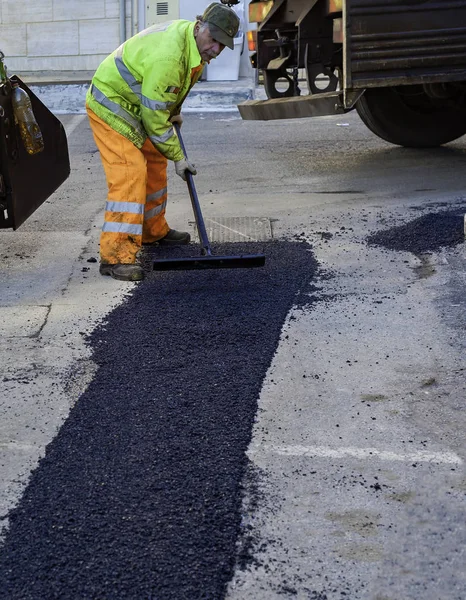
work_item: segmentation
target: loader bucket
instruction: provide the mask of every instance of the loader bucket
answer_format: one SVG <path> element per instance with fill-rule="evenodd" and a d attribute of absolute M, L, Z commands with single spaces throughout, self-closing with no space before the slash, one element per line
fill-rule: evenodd
<path fill-rule="evenodd" d="M 11 76 L 10 80 L 19 82 L 20 87 L 24 89 L 30 97 L 34 114 L 44 139 L 44 150 L 38 154 L 28 155 L 21 138 L 18 127 L 15 122 L 11 100 L 11 86 L 8 80 L 0 83 L 0 228 L 11 228 L 15 230 L 66 180 L 70 173 L 70 167 L 66 135 L 62 124 L 17 76 Z"/>

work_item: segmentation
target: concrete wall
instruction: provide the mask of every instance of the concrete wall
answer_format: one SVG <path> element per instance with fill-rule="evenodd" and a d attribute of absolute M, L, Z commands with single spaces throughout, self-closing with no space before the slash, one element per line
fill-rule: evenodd
<path fill-rule="evenodd" d="M 105 57 L 120 44 L 120 35 L 119 0 L 0 0 L 0 48 L 6 56 L 5 62 L 10 73 L 17 72 L 50 70 L 73 71 L 94 70 Z M 131 20 L 132 11 L 137 14 L 133 0 L 126 0 L 126 26 L 129 37 L 132 31 Z"/>
<path fill-rule="evenodd" d="M 5 54 L 5 60 L 9 73 L 17 73 L 47 71 L 94 71 L 102 60 L 120 44 L 120 27 L 119 0 L 0 0 L 0 48 Z M 126 12 L 125 23 L 127 38 L 145 26 L 141 13 L 152 0 L 125 0 Z M 194 20 L 196 15 L 202 13 L 211 0 L 179 0 L 179 18 Z M 249 64 L 247 46 L 246 44 L 240 63 L 240 76 L 252 76 L 252 70 Z M 245 6 L 246 22 L 248 0 L 243 0 Z M 141 15 L 141 28 L 138 24 L 138 15 Z"/>

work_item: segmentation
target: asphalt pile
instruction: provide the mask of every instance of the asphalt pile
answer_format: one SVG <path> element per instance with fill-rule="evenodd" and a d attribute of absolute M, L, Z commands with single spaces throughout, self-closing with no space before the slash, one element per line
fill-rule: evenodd
<path fill-rule="evenodd" d="M 391 250 L 412 252 L 417 255 L 437 251 L 443 247 L 452 247 L 464 241 L 464 209 L 460 212 L 444 212 L 432 213 L 422 216 L 403 225 L 380 231 L 367 237 L 367 242 L 372 245 L 382 246 Z"/>
<path fill-rule="evenodd" d="M 222 599 L 237 559 L 237 542 L 241 533 L 241 483 L 248 466 L 245 452 L 249 444 L 261 386 L 276 349 L 284 319 L 292 306 L 310 301 L 306 292 L 318 266 L 305 243 L 280 242 L 264 244 L 224 244 L 214 248 L 216 254 L 266 253 L 266 267 L 258 269 L 151 273 L 90 337 L 94 360 L 99 366 L 96 376 L 76 405 L 36 469 L 17 508 L 10 513 L 10 527 L 0 554 L 0 586 L 2 599 L 96 598 L 169 600 Z M 193 247 L 167 251 L 166 256 L 193 254 Z M 149 263 L 154 256 L 148 253 L 144 259 Z"/>

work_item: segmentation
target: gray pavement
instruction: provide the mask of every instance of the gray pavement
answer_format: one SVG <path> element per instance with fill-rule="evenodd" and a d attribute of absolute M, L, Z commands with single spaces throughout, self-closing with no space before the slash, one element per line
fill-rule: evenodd
<path fill-rule="evenodd" d="M 244 122 L 235 113 L 187 115 L 183 126 L 189 153 L 198 166 L 196 184 L 206 218 L 269 218 L 274 238 L 307 240 L 323 271 L 311 306 L 292 309 L 283 325 L 281 338 L 260 393 L 258 413 L 249 450 L 251 476 L 244 482 L 243 553 L 227 593 L 230 600 L 273 600 L 286 597 L 308 600 L 463 600 L 466 594 L 464 575 L 465 519 L 464 300 L 465 244 L 420 259 L 409 253 L 369 248 L 364 240 L 368 234 L 442 208 L 464 205 L 466 137 L 439 149 L 421 151 L 396 148 L 371 135 L 354 113 L 340 117 L 271 123 Z M 82 337 L 130 294 L 134 286 L 98 276 L 97 264 L 86 262 L 96 256 L 105 195 L 103 174 L 88 125 L 82 114 L 62 117 L 69 137 L 72 162 L 72 177 L 16 232 L 0 232 L 2 251 L 0 305 L 9 319 L 4 321 L 0 355 L 4 367 L 1 396 L 1 515 L 3 525 L 47 446 L 93 376 L 96 367 Z M 193 227 L 186 186 L 170 170 L 168 215 L 173 228 Z"/>

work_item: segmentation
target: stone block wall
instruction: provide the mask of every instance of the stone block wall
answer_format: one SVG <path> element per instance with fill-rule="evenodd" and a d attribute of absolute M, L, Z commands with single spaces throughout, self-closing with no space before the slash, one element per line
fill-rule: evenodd
<path fill-rule="evenodd" d="M 0 0 L 0 48 L 5 54 L 5 63 L 10 73 L 30 71 L 85 71 L 94 70 L 106 56 L 120 44 L 119 0 Z M 136 32 L 135 16 L 137 13 L 134 0 L 126 0 L 126 26 L 127 38 Z"/>

